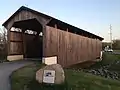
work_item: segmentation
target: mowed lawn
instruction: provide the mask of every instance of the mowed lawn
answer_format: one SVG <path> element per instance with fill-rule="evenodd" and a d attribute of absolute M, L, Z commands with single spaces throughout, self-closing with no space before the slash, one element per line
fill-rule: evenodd
<path fill-rule="evenodd" d="M 52 85 L 48 86 L 39 84 L 35 79 L 35 75 L 37 70 L 41 68 L 41 67 L 45 65 L 43 65 L 38 62 L 33 64 L 32 64 L 28 66 L 22 68 L 14 72 L 11 77 L 12 90 L 120 90 L 120 82 L 116 80 L 108 79 L 98 76 L 93 75 L 86 73 L 78 71 L 70 70 L 65 69 L 66 82 L 64 84 L 60 85 Z"/>

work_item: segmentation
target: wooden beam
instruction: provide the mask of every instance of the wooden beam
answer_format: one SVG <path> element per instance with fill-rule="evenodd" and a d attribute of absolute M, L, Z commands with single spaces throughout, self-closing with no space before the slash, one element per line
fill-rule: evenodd
<path fill-rule="evenodd" d="M 54 27 L 57 29 L 57 25 L 56 23 Z"/>
<path fill-rule="evenodd" d="M 67 27 L 67 31 L 68 33 L 68 29 Z"/>
<path fill-rule="evenodd" d="M 22 42 L 23 42 L 23 41 L 11 40 L 9 41 L 12 42 L 17 42 L 15 43 L 19 42 L 17 43 Z"/>
<path fill-rule="evenodd" d="M 7 34 L 8 32 L 7 37 L 8 39 L 7 43 L 8 55 L 10 54 L 10 31 L 11 27 L 8 31 L 7 29 Z"/>
<path fill-rule="evenodd" d="M 23 54 L 25 58 L 26 56 L 26 48 L 25 35 L 25 30 L 23 28 L 22 32 L 22 36 L 23 44 Z"/>

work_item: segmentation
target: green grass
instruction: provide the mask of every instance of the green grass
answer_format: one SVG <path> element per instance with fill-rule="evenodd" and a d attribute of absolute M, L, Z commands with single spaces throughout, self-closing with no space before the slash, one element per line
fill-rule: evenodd
<path fill-rule="evenodd" d="M 112 50 L 115 52 L 120 52 L 120 50 Z"/>
<path fill-rule="evenodd" d="M 110 64 L 115 62 L 116 61 L 120 60 L 120 55 L 113 54 L 111 53 L 106 52 L 104 53 L 103 54 L 103 60 L 99 62 L 98 62 L 90 67 L 91 68 L 100 68 L 102 66 Z"/>
<path fill-rule="evenodd" d="M 78 72 L 71 70 L 69 70 L 65 69 L 66 82 L 64 84 L 60 85 L 48 86 L 49 85 L 39 84 L 38 83 L 35 79 L 35 74 L 38 69 L 43 66 L 39 63 L 35 63 L 20 69 L 14 72 L 11 77 L 12 89 L 13 90 L 120 90 L 120 82 L 115 80 L 108 79 L 93 75 L 82 72 Z"/>

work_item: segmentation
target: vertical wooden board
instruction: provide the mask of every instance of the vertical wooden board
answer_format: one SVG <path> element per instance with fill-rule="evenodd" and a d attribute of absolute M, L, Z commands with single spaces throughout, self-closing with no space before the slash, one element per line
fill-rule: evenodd
<path fill-rule="evenodd" d="M 50 37 L 51 41 L 50 47 L 51 49 L 51 54 L 53 57 L 54 53 L 55 48 L 52 47 L 55 47 L 54 39 L 54 35 L 53 30 L 50 29 L 51 33 L 51 39 Z"/>
<path fill-rule="evenodd" d="M 71 66 L 71 62 L 72 58 L 71 60 L 72 57 L 70 53 L 71 53 L 71 35 L 68 31 L 68 39 L 69 37 L 68 46 L 68 52 L 67 50 L 68 54 L 68 62 L 67 60 L 69 66 L 70 64 Z"/>
<path fill-rule="evenodd" d="M 83 47 L 84 54 L 83 52 L 84 58 L 84 62 L 86 59 L 86 40 L 84 36 L 83 38 L 84 43 L 83 45 L 84 49 Z"/>
<path fill-rule="evenodd" d="M 63 30 L 62 33 L 62 37 L 61 42 L 62 48 L 61 46 L 62 50 L 61 55 L 62 56 L 63 66 L 66 64 L 65 61 L 65 38 Z"/>
<path fill-rule="evenodd" d="M 100 41 L 98 39 L 99 51 L 99 58 L 101 53 L 100 46 Z"/>
<path fill-rule="evenodd" d="M 61 31 L 61 51 L 62 63 L 63 67 L 65 64 L 65 38 L 64 33 L 65 32 Z"/>
<path fill-rule="evenodd" d="M 89 60 L 88 56 L 89 58 L 88 53 L 88 38 L 86 36 L 86 60 Z"/>
<path fill-rule="evenodd" d="M 96 59 L 98 55 L 97 44 L 97 39 L 96 41 Z"/>
<path fill-rule="evenodd" d="M 95 45 L 94 43 L 95 47 L 94 56 L 94 59 L 96 59 L 96 38 L 94 41 Z"/>
<path fill-rule="evenodd" d="M 46 51 L 45 56 L 48 56 L 48 48 L 49 38 L 48 40 L 49 34 L 49 27 L 46 27 L 46 31 L 45 36 L 46 34 L 45 42 L 42 43 L 45 45 L 44 47 L 45 53 Z"/>
<path fill-rule="evenodd" d="M 98 46 L 99 50 L 98 50 L 100 53 L 100 41 L 98 39 Z"/>
<path fill-rule="evenodd" d="M 50 41 L 51 54 L 51 55 L 55 56 L 53 55 L 57 55 L 57 29 L 50 27 L 50 39 L 51 43 Z"/>
<path fill-rule="evenodd" d="M 10 34 L 11 32 L 10 36 L 10 40 L 15 41 L 22 41 L 22 33 L 21 32 L 17 32 L 13 31 L 15 32 L 11 31 Z"/>
<path fill-rule="evenodd" d="M 49 49 L 50 41 L 50 32 L 49 27 L 45 28 L 47 29 L 45 35 L 46 33 L 46 38 L 45 43 L 46 41 L 46 46 L 45 50 L 46 52 L 46 56 L 50 55 L 49 54 L 50 48 Z"/>
<path fill-rule="evenodd" d="M 50 36 L 51 41 L 50 44 L 51 52 L 51 56 L 54 56 L 55 47 L 54 38 L 55 40 L 54 35 L 54 33 L 52 29 L 50 29 L 51 33 L 50 35 L 51 37 Z"/>
<path fill-rule="evenodd" d="M 69 56 L 69 62 L 68 60 L 70 66 L 72 60 L 71 49 L 71 33 L 69 31 L 69 46 L 68 44 L 69 48 L 69 52 L 68 50 Z"/>
<path fill-rule="evenodd" d="M 93 61 L 93 39 L 91 39 L 91 58 Z"/>
<path fill-rule="evenodd" d="M 58 59 L 57 64 L 59 61 L 59 29 L 57 29 L 57 61 Z"/>
<path fill-rule="evenodd" d="M 74 45 L 75 39 L 74 40 L 75 37 L 73 33 L 71 33 L 72 39 L 71 37 L 72 45 L 72 53 L 71 51 L 72 59 L 72 64 L 74 64 L 76 58 L 75 57 L 75 43 Z"/>
<path fill-rule="evenodd" d="M 56 56 L 58 51 L 57 48 L 58 48 L 57 45 L 58 47 L 57 43 L 58 45 L 57 36 L 57 29 L 55 27 L 55 38 L 54 36 L 55 40 L 55 54 Z"/>
<path fill-rule="evenodd" d="M 92 48 L 91 53 L 92 55 L 91 56 L 93 60 L 94 56 L 93 58 L 94 52 L 94 43 L 92 38 L 91 40 L 92 44 L 91 42 L 92 46 L 91 44 Z"/>
<path fill-rule="evenodd" d="M 65 66 L 67 66 L 67 50 L 68 38 L 68 32 L 64 31 L 65 41 Z"/>
<path fill-rule="evenodd" d="M 75 64 L 76 55 L 75 54 L 75 34 L 71 33 L 72 37 L 72 53 L 71 51 L 72 57 L 72 63 Z"/>
<path fill-rule="evenodd" d="M 92 38 L 92 60 L 94 57 L 94 40 Z"/>
<path fill-rule="evenodd" d="M 97 39 L 96 42 L 96 59 L 98 56 L 98 50 Z"/>
<path fill-rule="evenodd" d="M 82 37 L 82 61 L 86 60 L 85 59 L 85 44 L 84 46 L 85 42 L 84 37 Z"/>
<path fill-rule="evenodd" d="M 98 56 L 98 50 L 97 39 L 96 42 L 96 59 Z"/>
<path fill-rule="evenodd" d="M 63 59 L 62 52 L 63 54 L 62 43 L 62 32 L 60 30 L 59 35 L 59 59 L 58 63 L 62 65 L 64 64 Z"/>
<path fill-rule="evenodd" d="M 99 58 L 99 41 L 97 39 L 97 55 Z"/>
<path fill-rule="evenodd" d="M 94 39 L 92 39 L 92 59 L 94 59 Z"/>
<path fill-rule="evenodd" d="M 78 43 L 77 40 L 77 35 L 75 33 L 74 42 L 74 56 L 75 58 L 74 63 L 78 62 L 77 61 L 77 48 L 76 48 Z"/>
<path fill-rule="evenodd" d="M 99 57 L 99 40 L 97 38 L 97 57 Z"/>
<path fill-rule="evenodd" d="M 82 53 L 81 54 L 81 62 L 83 59 L 83 51 L 84 53 L 83 48 L 83 39 L 81 35 L 81 48 L 80 48 Z"/>
<path fill-rule="evenodd" d="M 77 44 L 76 45 L 76 52 L 77 58 L 76 63 L 79 62 L 79 58 L 80 52 L 79 54 L 80 44 L 78 36 L 79 37 L 77 34 L 76 40 Z"/>
<path fill-rule="evenodd" d="M 79 55 L 79 59 L 77 60 L 83 61 L 82 60 L 82 36 L 80 36 L 78 37 L 79 41 L 79 52 L 78 50 Z M 79 62 L 80 61 L 78 61 L 78 62 Z"/>
<path fill-rule="evenodd" d="M 58 47 L 58 64 L 61 64 L 63 62 L 59 59 L 61 59 L 60 56 L 60 42 L 61 34 L 59 30 L 58 31 L 59 35 L 58 33 L 58 44 L 59 42 Z"/>
<path fill-rule="evenodd" d="M 46 45 L 47 43 L 46 48 L 46 56 L 49 56 L 51 49 L 50 45 L 51 47 L 50 42 L 50 31 L 48 26 L 48 29 L 46 31 Z"/>
<path fill-rule="evenodd" d="M 91 61 L 91 39 L 89 39 L 89 57 Z"/>
<path fill-rule="evenodd" d="M 88 50 L 88 55 L 87 60 L 90 60 L 89 53 L 89 38 L 87 38 L 87 45 L 88 49 L 87 52 Z"/>
<path fill-rule="evenodd" d="M 87 59 L 85 60 L 89 60 L 89 42 L 87 36 L 86 39 L 86 48 L 87 46 L 86 51 Z"/>
<path fill-rule="evenodd" d="M 82 62 L 84 59 L 84 38 L 82 36 Z"/>
<path fill-rule="evenodd" d="M 66 48 L 65 35 L 65 31 L 62 31 L 62 42 L 63 40 L 62 45 L 62 50 L 61 54 L 63 59 L 63 66 L 66 66 Z"/>
<path fill-rule="evenodd" d="M 92 54 L 91 49 L 92 49 L 91 44 L 91 39 L 89 37 L 89 56 L 90 60 L 92 60 L 91 57 L 91 52 Z"/>
<path fill-rule="evenodd" d="M 80 58 L 80 42 L 79 35 L 77 35 L 76 38 L 76 43 L 77 41 L 76 48 L 76 53 L 77 57 L 76 58 L 76 63 L 79 62 Z"/>
<path fill-rule="evenodd" d="M 83 61 L 87 60 L 86 59 L 86 41 L 84 36 L 83 38 Z"/>
<path fill-rule="evenodd" d="M 90 58 L 92 61 L 92 46 L 93 48 L 92 43 L 92 39 L 90 39 Z"/>
<path fill-rule="evenodd" d="M 68 32 L 64 31 L 65 41 L 64 40 L 65 46 L 65 66 L 67 66 L 67 33 Z"/>
<path fill-rule="evenodd" d="M 79 54 L 79 41 L 78 37 L 80 36 L 76 35 L 76 43 L 77 41 L 76 46 L 76 64 L 78 62 L 79 56 L 80 52 Z"/>
<path fill-rule="evenodd" d="M 95 40 L 93 40 L 93 59 L 95 59 L 95 53 L 96 55 L 95 51 L 96 47 L 95 42 Z"/>
<path fill-rule="evenodd" d="M 87 59 L 87 38 L 85 36 L 85 62 Z"/>
<path fill-rule="evenodd" d="M 70 47 L 70 53 L 69 51 L 70 57 L 70 61 L 69 59 L 70 62 L 68 63 L 72 64 L 73 62 L 73 57 L 72 50 L 73 52 L 72 47 L 72 34 L 70 32 L 70 45 L 69 43 Z"/>
<path fill-rule="evenodd" d="M 46 57 L 48 53 L 47 50 L 47 34 L 48 26 L 45 26 L 43 29 L 43 57 Z"/>
<path fill-rule="evenodd" d="M 89 58 L 91 61 L 91 39 L 89 37 Z"/>
<path fill-rule="evenodd" d="M 69 32 L 67 32 L 66 35 L 66 52 L 67 56 L 66 57 L 66 61 L 67 65 L 66 66 L 70 65 L 69 64 Z"/>
<path fill-rule="evenodd" d="M 96 46 L 95 40 L 93 40 L 93 46 L 94 44 L 93 49 L 94 47 L 93 53 L 94 51 L 93 56 L 95 60 L 95 56 L 96 52 L 95 54 Z"/>
<path fill-rule="evenodd" d="M 94 46 L 95 44 L 94 48 L 95 46 L 94 51 L 94 58 L 96 58 L 96 39 L 94 39 Z"/>
<path fill-rule="evenodd" d="M 10 54 L 14 54 L 21 55 L 23 52 L 23 48 L 22 50 L 23 47 L 22 42 L 10 42 Z"/>
<path fill-rule="evenodd" d="M 49 55 L 52 56 L 53 54 L 52 45 L 54 45 L 52 39 L 53 35 L 52 37 L 52 33 L 50 29 L 49 28 L 50 32 L 50 36 L 49 49 L 50 50 Z"/>

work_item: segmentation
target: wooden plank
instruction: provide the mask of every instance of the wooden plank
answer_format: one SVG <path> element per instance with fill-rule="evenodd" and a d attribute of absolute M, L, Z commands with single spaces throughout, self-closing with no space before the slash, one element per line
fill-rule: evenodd
<path fill-rule="evenodd" d="M 10 53 L 10 30 L 8 30 L 7 33 L 7 40 L 8 38 L 7 44 L 8 56 Z"/>
<path fill-rule="evenodd" d="M 10 54 L 23 54 L 23 49 L 22 51 L 23 46 L 22 48 L 22 43 L 10 42 Z"/>
<path fill-rule="evenodd" d="M 10 40 L 13 41 L 22 41 L 22 35 L 19 31 L 19 33 L 13 32 L 9 32 L 11 33 L 10 36 Z"/>
<path fill-rule="evenodd" d="M 22 30 L 22 39 L 23 43 L 22 41 L 23 49 L 23 54 L 25 58 L 26 56 L 26 46 L 25 33 L 24 34 L 25 30 Z"/>
<path fill-rule="evenodd" d="M 98 46 L 98 44 L 97 43 L 101 41 L 97 41 L 96 43 L 96 40 L 85 37 L 78 35 L 68 32 L 65 32 L 69 30 L 64 31 L 59 29 L 47 26 L 48 27 L 46 31 L 46 38 L 47 36 L 46 41 L 47 39 L 46 43 L 47 51 L 46 49 L 47 56 L 57 55 L 58 57 L 58 63 L 65 67 L 73 64 L 77 64 L 77 63 L 86 61 L 95 59 L 96 58 L 98 53 L 96 53 L 100 50 L 96 49 Z"/>

